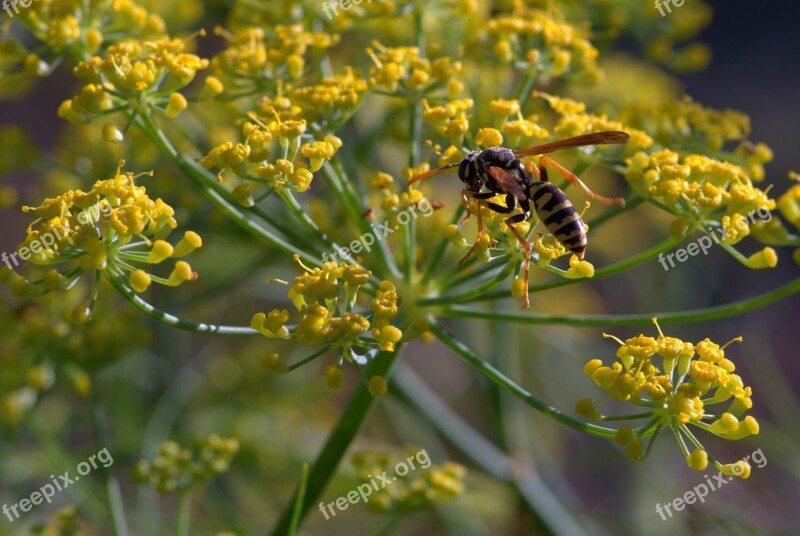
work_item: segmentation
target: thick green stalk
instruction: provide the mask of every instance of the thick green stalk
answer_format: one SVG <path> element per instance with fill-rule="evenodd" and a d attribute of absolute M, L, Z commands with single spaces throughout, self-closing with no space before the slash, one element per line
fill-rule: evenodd
<path fill-rule="evenodd" d="M 319 498 L 336 470 L 349 447 L 363 425 L 375 404 L 376 398 L 369 393 L 367 385 L 362 382 L 358 382 L 351 397 L 338 422 L 316 459 L 310 468 L 305 493 L 305 498 L 302 502 L 300 517 L 301 521 Z M 388 376 L 400 350 L 393 352 L 380 352 L 365 373 L 369 378 L 373 375 Z M 275 536 L 286 536 L 291 526 L 299 490 L 294 493 L 272 533 Z"/>
<path fill-rule="evenodd" d="M 640 326 L 650 325 L 652 317 L 657 317 L 660 323 L 679 323 L 705 321 L 736 315 L 771 304 L 800 291 L 800 277 L 777 289 L 761 295 L 735 303 L 688 311 L 618 315 L 553 315 L 516 311 L 495 311 L 467 306 L 455 306 L 442 308 L 439 314 L 445 317 L 478 318 L 496 321 L 507 321 L 528 324 L 561 324 L 574 326 L 587 327 Z"/>

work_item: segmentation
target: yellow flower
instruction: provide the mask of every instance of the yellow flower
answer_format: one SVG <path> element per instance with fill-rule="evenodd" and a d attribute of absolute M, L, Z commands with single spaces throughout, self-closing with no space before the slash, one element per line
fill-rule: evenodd
<path fill-rule="evenodd" d="M 496 129 L 490 128 L 484 128 L 479 130 L 475 138 L 475 142 L 478 146 L 487 147 L 502 146 L 503 142 L 502 135 Z"/>
<path fill-rule="evenodd" d="M 38 219 L 28 227 L 26 236 L 18 249 L 18 257 L 33 264 L 48 265 L 59 263 L 76 263 L 79 271 L 68 279 L 53 271 L 38 283 L 32 284 L 18 276 L 4 278 L 15 292 L 47 292 L 66 289 L 85 271 L 100 270 L 113 280 L 119 280 L 120 273 L 131 272 L 124 282 L 137 292 L 144 292 L 152 282 L 173 286 L 198 278 L 186 262 L 180 261 L 168 279 L 154 278 L 143 269 L 132 267 L 134 263 L 158 264 L 172 257 L 184 256 L 201 245 L 202 241 L 197 233 L 187 232 L 179 245 L 178 253 L 166 239 L 177 224 L 174 218 L 174 210 L 161 199 L 150 199 L 145 188 L 134 183 L 137 176 L 130 172 L 122 173 L 122 160 L 113 178 L 96 181 L 89 191 L 70 190 L 37 206 L 23 206 L 23 212 L 34 214 Z M 131 243 L 135 237 L 145 241 Z"/>
<path fill-rule="evenodd" d="M 628 454 L 635 459 L 641 459 L 644 455 L 642 438 L 654 436 L 663 428 L 673 426 L 694 443 L 698 443 L 686 426 L 691 425 L 727 439 L 736 439 L 759 433 L 758 422 L 750 416 L 742 417 L 742 413 L 752 406 L 750 389 L 744 387 L 739 377 L 731 372 L 736 368 L 725 356 L 725 348 L 733 342 L 742 340 L 737 338 L 722 346 L 706 339 L 694 345 L 663 334 L 657 322 L 653 319 L 659 333 L 658 339 L 642 335 L 623 341 L 611 335 L 604 335 L 617 341 L 621 345 L 616 354 L 620 361 L 606 367 L 600 359 L 591 359 L 584 367 L 584 371 L 594 382 L 618 401 L 625 401 L 648 410 L 643 416 L 650 419 L 650 423 L 636 431 L 627 426 L 620 427 L 616 436 L 617 443 L 628 446 Z M 709 458 L 704 448 L 698 447 L 691 454 L 683 447 L 688 466 L 705 471 Z M 594 420 L 604 420 L 603 415 L 590 399 L 582 399 L 575 407 L 576 412 Z M 726 402 L 732 396 L 736 397 L 728 410 L 711 422 L 707 422 L 706 407 Z M 663 371 L 653 362 L 656 355 L 662 358 Z M 642 418 L 642 415 L 631 415 L 629 419 Z M 714 460 L 714 464 L 721 470 L 723 466 Z"/>

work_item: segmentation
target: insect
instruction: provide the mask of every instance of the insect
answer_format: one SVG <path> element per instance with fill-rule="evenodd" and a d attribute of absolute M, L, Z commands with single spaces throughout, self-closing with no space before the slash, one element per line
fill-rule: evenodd
<path fill-rule="evenodd" d="M 525 309 L 529 308 L 528 283 L 530 259 L 532 248 L 530 242 L 518 232 L 513 225 L 527 220 L 531 214 L 531 202 L 539 219 L 563 246 L 582 260 L 587 246 L 586 228 L 579 214 L 562 190 L 548 181 L 547 166 L 552 166 L 572 184 L 582 189 L 591 198 L 605 204 L 624 206 L 626 202 L 621 198 L 608 198 L 595 194 L 574 174 L 544 154 L 565 149 L 592 145 L 628 143 L 630 137 L 627 133 L 619 131 L 601 131 L 515 151 L 501 147 L 494 147 L 469 153 L 461 162 L 452 164 L 417 175 L 406 183 L 410 185 L 457 166 L 459 179 L 465 184 L 460 196 L 467 213 L 459 222 L 463 225 L 470 217 L 469 198 L 473 198 L 495 212 L 502 214 L 511 214 L 519 207 L 521 212 L 504 219 L 526 252 L 523 303 Z M 483 229 L 480 207 L 476 212 L 478 224 L 477 236 L 471 248 L 457 265 L 462 266 L 473 252 Z M 498 194 L 505 194 L 506 207 L 487 200 Z M 531 161 L 522 162 L 520 158 L 539 155 L 538 166 Z M 485 186 L 488 191 L 482 191 Z"/>

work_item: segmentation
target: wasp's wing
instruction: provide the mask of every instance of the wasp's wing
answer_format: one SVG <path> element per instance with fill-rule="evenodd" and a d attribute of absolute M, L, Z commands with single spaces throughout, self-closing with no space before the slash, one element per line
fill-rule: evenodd
<path fill-rule="evenodd" d="M 488 168 L 488 172 L 494 180 L 501 188 L 505 192 L 513 195 L 520 200 L 525 199 L 526 195 L 520 183 L 516 180 L 512 174 L 502 168 L 493 166 Z"/>
<path fill-rule="evenodd" d="M 450 168 L 457 167 L 460 163 L 453 163 L 418 175 L 412 178 L 407 182 L 407 187 L 417 182 L 425 179 L 435 175 Z"/>
<path fill-rule="evenodd" d="M 515 151 L 514 152 L 518 157 L 538 155 L 565 149 L 592 145 L 615 144 L 623 144 L 629 141 L 630 135 L 625 132 L 619 131 L 602 131 L 568 138 L 550 143 L 528 148 Z"/>

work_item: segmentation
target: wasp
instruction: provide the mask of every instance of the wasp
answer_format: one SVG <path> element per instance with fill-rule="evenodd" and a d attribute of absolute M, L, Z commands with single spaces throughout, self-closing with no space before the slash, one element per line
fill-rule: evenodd
<path fill-rule="evenodd" d="M 478 227 L 476 239 L 469 251 L 457 264 L 461 267 L 474 251 L 483 227 L 480 204 L 500 214 L 512 214 L 519 207 L 522 211 L 510 216 L 504 220 L 516 237 L 526 254 L 524 270 L 523 308 L 529 309 L 528 283 L 529 267 L 532 248 L 531 243 L 513 226 L 528 219 L 531 215 L 531 203 L 539 219 L 563 246 L 582 260 L 587 246 L 586 227 L 579 214 L 563 191 L 548 181 L 547 166 L 551 166 L 575 186 L 580 188 L 591 198 L 605 204 L 623 206 L 626 202 L 621 198 L 608 198 L 595 194 L 574 174 L 544 154 L 560 150 L 592 145 L 628 143 L 630 137 L 627 133 L 619 131 L 600 131 L 519 150 L 497 147 L 471 152 L 459 163 L 454 163 L 417 175 L 407 182 L 408 186 L 454 167 L 458 166 L 458 177 L 464 185 L 460 196 L 467 213 L 460 221 L 462 226 L 470 217 L 469 198 L 475 198 L 480 206 L 476 212 Z M 505 206 L 487 201 L 499 194 L 505 196 Z M 523 162 L 520 158 L 538 156 L 538 165 L 531 161 Z"/>

